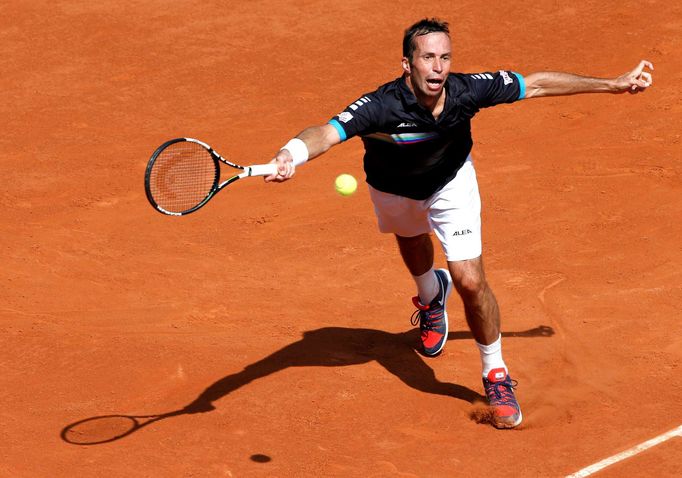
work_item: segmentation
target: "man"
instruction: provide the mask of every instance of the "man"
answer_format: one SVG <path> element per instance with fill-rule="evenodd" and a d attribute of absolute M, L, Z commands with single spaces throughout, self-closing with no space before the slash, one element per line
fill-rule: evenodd
<path fill-rule="evenodd" d="M 412 324 L 419 320 L 423 353 L 428 356 L 438 355 L 444 347 L 448 332 L 448 321 L 445 304 L 453 286 L 463 301 L 466 319 L 480 351 L 484 389 L 494 413 L 494 427 L 511 428 L 521 424 L 522 414 L 514 393 L 516 382 L 512 380 L 502 356 L 499 309 L 494 295 L 486 280 L 481 255 L 480 197 L 471 156 L 472 142 L 469 120 L 482 108 L 536 97 L 605 92 L 640 92 L 651 86 L 652 78 L 645 68 L 654 69 L 650 62 L 643 61 L 630 72 L 613 79 L 600 79 L 555 72 L 534 73 L 524 77 L 512 71 L 487 72 L 474 74 L 451 73 L 451 42 L 447 23 L 434 19 L 424 19 L 407 29 L 403 41 L 402 76 L 361 97 L 326 125 L 309 127 L 285 145 L 274 157 L 279 172 L 265 180 L 279 182 L 291 179 L 297 166 L 324 153 L 333 146 L 354 136 L 361 136 L 365 147 L 364 167 L 380 230 L 395 235 L 402 258 L 417 285 L 417 296 L 412 300 L 417 308 Z M 434 252 L 430 232 L 435 233 L 446 255 L 448 269 L 434 269 Z"/>

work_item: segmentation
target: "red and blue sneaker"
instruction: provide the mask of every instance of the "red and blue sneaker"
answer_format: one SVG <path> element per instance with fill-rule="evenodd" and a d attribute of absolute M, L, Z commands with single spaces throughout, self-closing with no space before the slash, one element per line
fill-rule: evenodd
<path fill-rule="evenodd" d="M 515 397 L 514 390 L 517 386 L 517 382 L 512 380 L 504 368 L 497 368 L 490 371 L 487 377 L 483 377 L 483 384 L 487 398 L 494 414 L 492 418 L 492 424 L 497 428 L 513 428 L 519 425 L 522 420 L 522 414 L 518 403 Z"/>
<path fill-rule="evenodd" d="M 449 273 L 446 269 L 438 269 L 434 272 L 439 283 L 439 292 L 435 298 L 427 306 L 421 303 L 418 296 L 413 298 L 412 300 L 417 309 L 411 318 L 412 325 L 420 324 L 422 348 L 424 354 L 428 356 L 435 356 L 441 352 L 447 339 L 448 331 L 448 319 L 446 309 L 446 302 L 452 288 L 452 280 Z"/>

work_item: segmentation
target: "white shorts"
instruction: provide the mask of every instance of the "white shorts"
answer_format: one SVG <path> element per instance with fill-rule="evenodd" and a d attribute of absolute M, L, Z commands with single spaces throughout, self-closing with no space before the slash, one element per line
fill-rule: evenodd
<path fill-rule="evenodd" d="M 469 156 L 454 178 L 440 190 L 425 200 L 417 200 L 379 191 L 369 185 L 370 194 L 378 221 L 379 231 L 386 233 L 391 233 L 404 237 L 412 237 L 433 231 L 439 240 L 448 261 L 458 261 L 478 258 L 482 252 L 480 211 L 481 207 L 479 191 L 473 162 Z"/>

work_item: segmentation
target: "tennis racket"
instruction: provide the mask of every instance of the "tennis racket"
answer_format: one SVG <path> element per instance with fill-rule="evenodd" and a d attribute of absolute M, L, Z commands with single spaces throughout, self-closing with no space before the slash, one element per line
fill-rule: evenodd
<path fill-rule="evenodd" d="M 218 192 L 241 178 L 253 176 L 266 176 L 277 173 L 276 164 L 265 164 L 246 166 L 241 166 L 226 160 L 205 143 L 191 138 L 176 138 L 162 144 L 152 155 L 147 166 L 145 176 L 145 189 L 148 200 L 156 210 L 166 215 L 181 216 L 194 212 L 203 206 Z M 232 168 L 233 175 L 221 182 L 221 163 Z"/>

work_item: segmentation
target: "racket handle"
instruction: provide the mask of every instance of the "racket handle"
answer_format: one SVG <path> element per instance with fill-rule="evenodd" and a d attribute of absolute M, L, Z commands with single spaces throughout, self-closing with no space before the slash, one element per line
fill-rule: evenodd
<path fill-rule="evenodd" d="M 277 173 L 277 165 L 273 163 L 269 164 L 253 165 L 248 167 L 249 176 L 268 176 Z"/>

